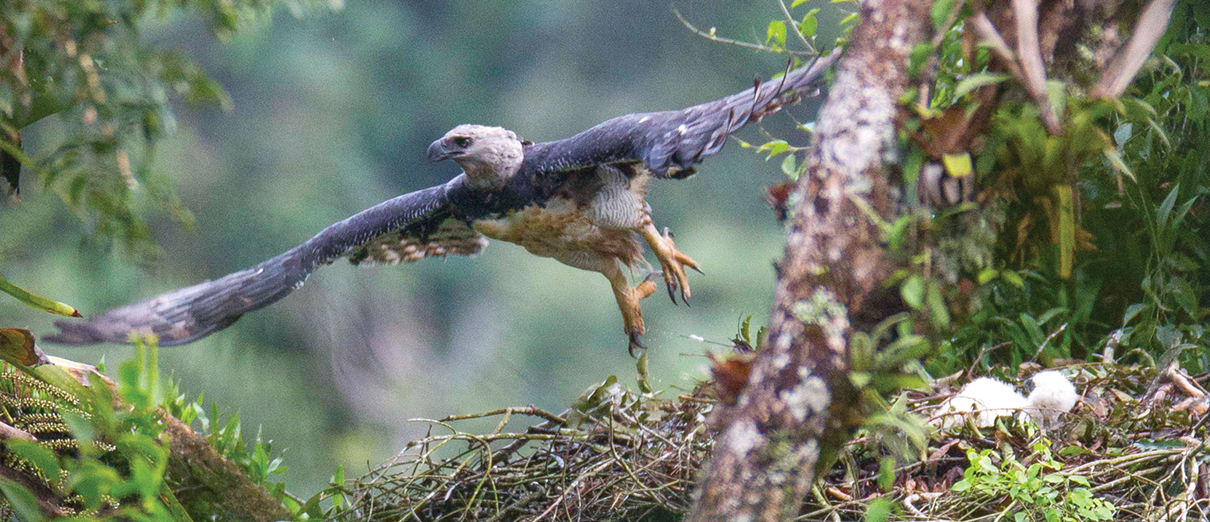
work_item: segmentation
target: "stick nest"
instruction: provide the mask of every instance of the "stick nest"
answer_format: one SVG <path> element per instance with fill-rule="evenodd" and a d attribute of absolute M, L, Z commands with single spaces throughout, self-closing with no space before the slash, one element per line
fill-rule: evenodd
<path fill-rule="evenodd" d="M 1061 427 L 1045 433 L 1022 416 L 1000 419 L 994 428 L 977 428 L 971 423 L 952 431 L 940 431 L 924 420 L 967 379 L 926 392 L 906 391 L 858 430 L 804 502 L 799 519 L 864 520 L 869 509 L 893 509 L 898 520 L 1044 520 L 1056 509 L 1068 520 L 1096 520 L 1109 509 L 1117 519 L 1176 520 L 1183 516 L 1205 519 L 1210 479 L 1210 451 L 1205 444 L 1205 396 L 1196 382 L 1171 369 L 1161 372 L 1140 367 L 1099 364 L 1066 368 L 1082 397 Z M 708 382 L 674 398 L 628 390 L 613 377 L 585 392 L 568 410 L 558 415 L 530 406 L 431 420 L 429 434 L 356 481 L 334 489 L 341 498 L 331 520 L 678 520 L 689 511 L 694 484 L 712 449 L 713 438 L 705 419 L 716 404 Z M 985 473 L 972 488 L 955 487 L 971 464 L 971 456 L 981 456 Z M 495 430 L 474 434 L 458 428 L 485 419 L 497 420 Z M 1083 512 L 1070 495 L 1095 499 Z M 508 430 L 523 421 L 528 427 Z"/>

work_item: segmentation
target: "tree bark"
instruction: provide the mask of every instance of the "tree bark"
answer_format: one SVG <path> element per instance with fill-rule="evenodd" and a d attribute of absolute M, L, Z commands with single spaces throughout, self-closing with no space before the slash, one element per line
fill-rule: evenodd
<path fill-rule="evenodd" d="M 845 56 L 838 65 L 836 79 L 821 110 L 803 173 L 790 200 L 793 208 L 785 255 L 781 262 L 767 345 L 757 356 L 747 385 L 734 406 L 718 410 L 711 422 L 721 427 L 708 471 L 698 490 L 699 498 L 688 520 L 783 520 L 795 515 L 821 464 L 847 440 L 859 418 L 856 397 L 845 372 L 847 337 L 855 328 L 885 317 L 883 283 L 895 265 L 885 254 L 879 222 L 893 221 L 895 210 L 884 165 L 897 159 L 895 123 L 899 100 L 909 85 L 908 62 L 913 46 L 924 41 L 930 34 L 929 0 L 872 0 L 865 2 Z"/>

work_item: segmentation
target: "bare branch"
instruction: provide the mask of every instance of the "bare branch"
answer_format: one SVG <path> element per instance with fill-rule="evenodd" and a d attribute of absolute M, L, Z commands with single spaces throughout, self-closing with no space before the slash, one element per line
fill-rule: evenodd
<path fill-rule="evenodd" d="M 1128 43 L 1114 57 L 1102 73 L 1099 83 L 1089 92 L 1092 96 L 1102 98 L 1115 98 L 1121 95 L 1129 85 L 1168 27 L 1176 0 L 1151 0 L 1143 10 Z"/>
<path fill-rule="evenodd" d="M 16 439 L 25 440 L 31 442 L 36 442 L 37 440 L 33 435 L 23 430 L 14 427 L 0 421 L 0 440 Z"/>
<path fill-rule="evenodd" d="M 813 56 L 817 53 L 810 52 L 787 50 L 781 50 L 759 44 L 720 37 L 712 32 L 702 31 L 687 20 L 680 12 L 677 8 L 673 7 L 672 10 L 674 14 L 683 25 L 692 32 L 702 37 L 715 42 L 737 46 L 758 51 L 776 54 L 789 54 L 795 56 Z"/>
<path fill-rule="evenodd" d="M 812 54 L 818 54 L 817 50 L 813 46 L 799 28 L 784 0 L 777 0 L 785 18 L 787 23 L 795 35 L 808 50 Z"/>
<path fill-rule="evenodd" d="M 1045 68 L 1039 41 L 1038 24 L 1038 0 L 1013 0 L 1013 6 L 1017 27 L 1017 56 L 1022 75 L 1018 77 L 1024 84 L 1027 90 L 1034 99 L 1047 130 L 1053 135 L 1060 134 L 1062 130 L 1047 93 Z"/>
<path fill-rule="evenodd" d="M 1009 70 L 1014 77 L 1021 78 L 1023 73 L 1017 63 L 1017 58 L 1007 43 L 999 33 L 985 12 L 980 11 L 970 19 L 970 23 L 980 39 L 989 45 L 991 50 Z"/>

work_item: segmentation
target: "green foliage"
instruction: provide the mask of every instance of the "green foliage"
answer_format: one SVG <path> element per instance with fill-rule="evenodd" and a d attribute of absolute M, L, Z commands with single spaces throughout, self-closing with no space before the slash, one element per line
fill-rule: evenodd
<path fill-rule="evenodd" d="M 4 413 L 14 427 L 38 437 L 37 441 L 12 440 L 7 446 L 6 465 L 29 473 L 62 500 L 61 510 L 81 516 L 117 516 L 133 520 L 188 520 L 164 483 L 169 451 L 157 441 L 163 427 L 154 398 L 157 379 L 154 344 L 147 350 L 139 344 L 139 358 L 124 365 L 120 398 L 132 407 L 115 409 L 109 388 L 101 384 L 84 388 L 55 366 L 44 366 L 34 372 L 22 367 L 11 367 L 0 380 L 0 392 L 4 398 Z M 41 511 L 31 512 L 25 507 L 32 495 L 25 487 L 14 482 L 3 487 L 8 504 L 28 520 L 41 520 Z"/>
<path fill-rule="evenodd" d="M 297 11 L 302 0 L 172 1 L 65 2 L 54 0 L 11 0 L 0 5 L 0 54 L 8 59 L 0 74 L 0 157 L 13 158 L 39 175 L 43 184 L 81 217 L 93 222 L 98 232 L 119 241 L 128 253 L 145 262 L 156 253 L 143 214 L 148 207 L 164 210 L 188 226 L 193 219 L 180 203 L 169 182 L 152 169 L 156 143 L 176 125 L 170 102 L 176 97 L 192 104 L 207 102 L 230 106 L 228 95 L 190 60 L 177 51 L 150 47 L 139 39 L 145 27 L 186 7 L 203 15 L 214 33 L 223 37 L 267 17 L 275 5 L 285 4 Z M 50 115 L 57 115 L 65 136 L 54 148 L 34 159 L 21 150 L 20 131 Z"/>
<path fill-rule="evenodd" d="M 898 244 L 908 247 L 911 268 L 897 276 L 901 296 L 940 348 L 928 361 L 931 373 L 940 374 L 970 367 L 972 362 L 986 369 L 1034 360 L 1047 364 L 1062 357 L 1089 360 L 1106 350 L 1126 362 L 1154 363 L 1166 357 L 1178 358 L 1193 373 L 1210 370 L 1202 325 L 1210 310 L 1206 306 L 1210 280 L 1210 244 L 1205 233 L 1210 223 L 1210 163 L 1203 151 L 1210 147 L 1210 76 L 1200 60 L 1210 53 L 1204 21 L 1207 9 L 1183 1 L 1177 15 L 1158 52 L 1123 98 L 1111 102 L 1084 97 L 1080 76 L 1050 83 L 1050 101 L 1062 120 L 1063 134 L 1048 134 L 1032 101 L 1002 101 L 992 119 L 985 140 L 970 148 L 973 170 L 982 190 L 980 211 L 915 212 Z M 988 51 L 980 48 L 972 61 L 962 59 L 961 23 L 951 27 L 936 50 L 936 71 L 927 107 L 915 107 L 922 120 L 908 123 L 925 149 L 940 138 L 928 133 L 926 121 L 975 112 L 978 91 L 1010 81 L 1004 74 L 987 72 Z M 905 165 L 904 180 L 909 194 L 915 194 L 924 163 L 941 160 L 916 151 Z"/>
<path fill-rule="evenodd" d="M 0 292 L 8 294 L 30 307 L 45 311 L 49 313 L 72 317 L 80 317 L 79 312 L 73 307 L 41 296 L 27 291 L 11 283 L 0 275 Z"/>
<path fill-rule="evenodd" d="M 1052 457 L 1048 441 L 1043 439 L 1033 445 L 1033 452 L 1022 463 L 1013 454 L 1003 455 L 990 449 L 968 450 L 967 455 L 970 465 L 964 472 L 963 479 L 953 484 L 951 491 L 967 496 L 974 505 L 1010 503 L 1004 513 L 1016 511 L 1012 519 L 1017 522 L 1041 520 L 1071 522 L 1113 520 L 1115 512 L 1114 505 L 1091 492 L 1088 478 L 1078 474 L 1061 473 L 1062 465 Z"/>
<path fill-rule="evenodd" d="M 271 477 L 285 473 L 290 467 L 282 465 L 284 459 L 280 454 L 273 458 L 273 441 L 265 438 L 259 426 L 251 448 L 243 437 L 239 411 L 227 416 L 226 422 L 222 422 L 218 405 L 212 402 L 208 412 L 204 405 L 204 393 L 191 402 L 181 390 L 179 383 L 174 382 L 172 388 L 165 393 L 169 399 L 163 403 L 166 411 L 183 423 L 192 427 L 222 456 L 236 465 L 255 482 L 264 486 L 279 500 L 296 511 L 300 505 L 293 497 L 286 492 L 284 482 L 270 482 Z"/>
<path fill-rule="evenodd" d="M 165 409 L 186 423 L 199 419 L 207 440 L 224 456 L 241 467 L 252 478 L 286 501 L 285 484 L 268 484 L 269 477 L 285 470 L 280 458 L 270 459 L 272 445 L 259 434 L 251 451 L 241 438 L 238 413 L 219 429 L 213 430 L 199 400 L 186 403 L 183 394 L 172 393 L 173 400 L 165 402 L 166 390 L 159 376 L 156 343 L 136 342 L 136 357 L 122 365 L 117 389 L 123 408 L 115 408 L 110 389 L 98 380 L 94 386 L 82 386 L 56 366 L 46 365 L 34 371 L 12 366 L 0 377 L 0 411 L 14 426 L 38 437 L 37 442 L 10 439 L 4 464 L 28 472 L 62 499 L 61 510 L 83 516 L 137 520 L 191 520 L 172 492 L 167 475 L 169 452 L 162 435 L 166 425 L 162 413 Z M 33 495 L 21 484 L 0 483 L 10 507 L 26 516 L 27 498 Z M 217 407 L 212 406 L 212 417 L 218 419 Z M 40 514 L 26 519 L 40 521 Z"/>

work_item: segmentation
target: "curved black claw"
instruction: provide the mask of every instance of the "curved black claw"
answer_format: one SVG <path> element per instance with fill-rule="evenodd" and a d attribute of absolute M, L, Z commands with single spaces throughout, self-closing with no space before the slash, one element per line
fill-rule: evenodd
<path fill-rule="evenodd" d="M 633 358 L 637 358 L 635 351 L 636 348 L 644 351 L 648 349 L 641 341 L 641 334 L 632 331 L 629 335 L 628 353 Z"/>
<path fill-rule="evenodd" d="M 678 304 L 674 294 L 678 288 L 677 277 L 667 277 L 666 281 L 670 297 L 674 305 Z M 680 288 L 681 300 L 687 307 L 690 307 L 687 292 L 687 282 L 686 287 Z M 675 238 L 675 234 L 671 232 L 669 227 L 663 227 L 660 234 L 665 238 L 671 240 Z M 695 266 L 686 263 L 684 266 L 688 266 L 699 273 L 704 275 L 704 272 Z M 681 275 L 678 277 L 683 277 L 683 268 L 681 268 Z"/>
<path fill-rule="evenodd" d="M 654 280 L 655 277 L 659 277 L 665 279 L 666 284 L 669 296 L 674 305 L 679 305 L 676 298 L 676 291 L 678 288 L 675 278 L 669 278 L 665 277 L 665 272 L 661 270 L 652 270 L 645 276 L 644 281 Z M 688 304 L 687 299 L 684 303 Z"/>

